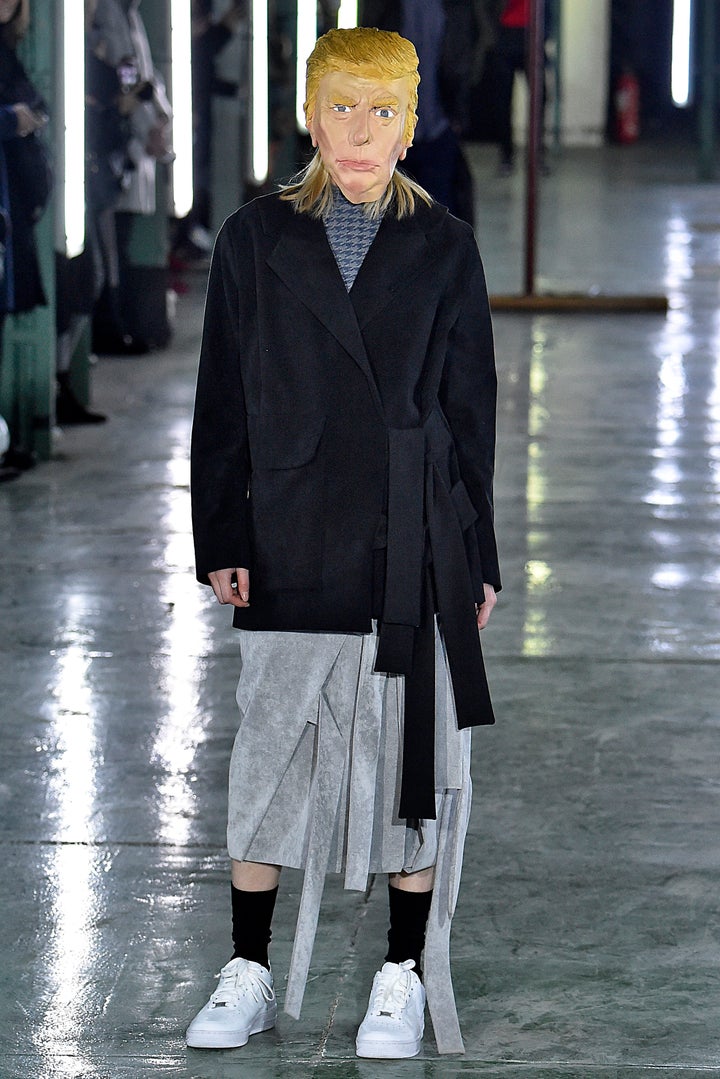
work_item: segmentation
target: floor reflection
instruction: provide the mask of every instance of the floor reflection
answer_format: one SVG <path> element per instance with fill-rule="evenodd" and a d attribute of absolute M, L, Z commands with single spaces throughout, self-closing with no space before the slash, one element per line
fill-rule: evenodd
<path fill-rule="evenodd" d="M 526 488 L 527 536 L 528 559 L 525 566 L 525 617 L 522 636 L 522 655 L 535 657 L 550 654 L 553 646 L 553 637 L 549 630 L 547 604 L 553 573 L 551 566 L 545 559 L 546 539 L 543 523 L 543 514 L 547 497 L 548 479 L 543 441 L 550 416 L 546 396 L 549 375 L 546 365 L 546 336 L 542 328 L 534 327 L 529 367 L 528 438 Z"/>
<path fill-rule="evenodd" d="M 49 737 L 53 743 L 52 768 L 47 790 L 54 824 L 54 838 L 47 885 L 41 889 L 49 902 L 49 933 L 42 996 L 44 1020 L 34 1033 L 39 1047 L 57 1052 L 70 1052 L 74 1058 L 64 1074 L 69 1076 L 92 1075 L 82 1057 L 76 1056 L 88 1015 L 87 976 L 97 952 L 97 933 L 95 928 L 102 904 L 98 879 L 97 849 L 94 844 L 102 828 L 97 786 L 98 767 L 102 762 L 102 752 L 98 743 L 91 671 L 94 662 L 107 656 L 92 649 L 93 636 L 88 627 L 88 599 L 80 593 L 66 597 L 66 623 L 59 637 L 68 644 L 56 651 L 55 682 L 51 688 L 52 714 Z M 63 1074 L 55 1068 L 52 1075 Z"/>
<path fill-rule="evenodd" d="M 203 710 L 201 696 L 207 654 L 210 648 L 210 633 L 207 622 L 207 593 L 193 578 L 194 556 L 190 526 L 189 465 L 187 457 L 189 431 L 187 419 L 177 425 L 171 440 L 172 454 L 167 463 L 167 474 L 171 485 L 166 497 L 162 525 L 164 570 L 159 600 L 167 612 L 162 638 L 162 649 L 156 660 L 166 708 L 158 718 L 152 753 L 161 773 L 157 795 L 158 837 L 163 842 L 184 846 L 191 838 L 193 822 L 197 809 L 194 787 L 196 773 L 193 766 L 197 751 L 205 737 L 205 726 L 209 718 Z"/>

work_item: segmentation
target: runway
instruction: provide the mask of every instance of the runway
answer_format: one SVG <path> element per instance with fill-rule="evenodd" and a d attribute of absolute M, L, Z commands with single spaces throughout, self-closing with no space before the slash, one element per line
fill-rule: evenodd
<path fill-rule="evenodd" d="M 500 396 L 496 497 L 504 589 L 483 640 L 498 724 L 474 734 L 474 808 L 451 950 L 466 1056 L 438 1058 L 429 1024 L 422 1057 L 388 1065 L 354 1058 L 354 1039 L 386 938 L 386 886 L 379 878 L 366 894 L 346 893 L 329 877 L 302 1020 L 287 1018 L 239 1051 L 203 1052 L 185 1048 L 183 1033 L 229 955 L 229 882 L 224 840 L 226 774 L 236 720 L 237 646 L 228 615 L 193 578 L 190 526 L 188 448 L 204 279 L 196 272 L 178 301 L 171 348 L 142 358 L 101 358 L 93 373 L 93 404 L 111 417 L 105 426 L 63 430 L 54 459 L 0 488 L 0 760 L 1 925 L 0 1072 L 1 1079 L 103 1079 L 271 1077 L 618 1079 L 720 1075 L 720 311 L 720 187 L 695 182 L 690 150 L 640 147 L 565 152 L 553 162 L 541 196 L 539 285 L 548 290 L 667 293 L 669 314 L 498 314 L 495 320 Z M 478 237 L 492 293 L 520 289 L 522 239 L 522 179 L 496 180 L 493 155 L 484 147 L 472 150 L 478 202 Z M 301 879 L 288 872 L 281 883 L 271 956 L 281 999 Z"/>

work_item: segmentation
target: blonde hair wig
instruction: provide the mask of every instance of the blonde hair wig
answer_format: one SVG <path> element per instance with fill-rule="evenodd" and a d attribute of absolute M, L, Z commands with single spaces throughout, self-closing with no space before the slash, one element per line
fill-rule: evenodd
<path fill-rule="evenodd" d="M 307 62 L 305 114 L 307 122 L 313 119 L 319 85 L 325 74 L 341 71 L 348 72 L 359 77 L 386 80 L 407 79 L 409 102 L 403 135 L 407 145 L 411 143 L 417 120 L 418 85 L 420 81 L 417 53 L 412 43 L 397 33 L 368 27 L 357 27 L 350 29 L 333 29 L 318 39 Z M 318 151 L 296 180 L 283 188 L 281 198 L 293 202 L 297 212 L 308 212 L 319 218 L 332 202 L 332 182 Z M 384 195 L 375 202 L 366 204 L 365 211 L 371 218 L 380 215 L 393 203 L 398 218 L 414 212 L 415 196 L 430 204 L 432 199 L 420 186 L 396 170 Z"/>
<path fill-rule="evenodd" d="M 307 62 L 306 77 L 306 100 L 304 106 L 306 121 L 313 118 L 319 85 L 324 75 L 342 70 L 363 77 L 389 81 L 399 79 L 407 79 L 409 94 L 409 106 L 403 134 L 406 142 L 411 142 L 417 121 L 416 111 L 418 98 L 417 88 L 420 81 L 418 70 L 418 58 L 414 45 L 397 33 L 366 27 L 358 27 L 351 29 L 333 29 L 318 39 Z"/>

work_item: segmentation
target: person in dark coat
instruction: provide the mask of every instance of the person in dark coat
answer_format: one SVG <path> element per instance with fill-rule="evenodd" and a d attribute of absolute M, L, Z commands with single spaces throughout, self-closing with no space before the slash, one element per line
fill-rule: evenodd
<path fill-rule="evenodd" d="M 499 19 L 497 35 L 492 55 L 493 84 L 495 101 L 494 106 L 498 121 L 498 138 L 500 154 L 499 175 L 511 176 L 515 165 L 515 148 L 513 142 L 513 101 L 516 74 L 521 73 L 528 78 L 528 37 L 530 26 L 530 0 L 505 0 Z M 541 109 L 544 113 L 546 95 L 546 86 L 543 72 Z M 549 28 L 549 4 L 545 11 L 545 37 Z M 548 172 L 544 159 L 540 164 L 543 172 Z"/>
<path fill-rule="evenodd" d="M 308 62 L 306 118 L 316 155 L 297 181 L 236 211 L 218 233 L 209 280 L 192 438 L 192 493 L 197 575 L 233 613 L 241 638 L 242 668 L 237 694 L 241 720 L 230 763 L 228 846 L 232 864 L 233 957 L 220 974 L 220 985 L 187 1029 L 188 1045 L 203 1048 L 238 1046 L 275 1023 L 277 1007 L 267 951 L 281 865 L 304 868 L 304 881 L 284 1009 L 299 1016 L 326 871 L 343 871 L 348 888 L 366 889 L 369 873 L 389 873 L 390 928 L 385 962 L 375 978 L 356 1046 L 361 1057 L 412 1057 L 422 1048 L 426 994 L 440 1052 L 463 1050 L 449 972 L 448 941 L 470 804 L 470 726 L 494 722 L 479 642 L 500 586 L 492 508 L 496 381 L 491 325 L 484 274 L 472 231 L 397 169 L 413 140 L 418 81 L 416 49 L 397 33 L 360 28 L 331 31 L 319 39 Z"/>
<path fill-rule="evenodd" d="M 35 133 L 47 124 L 47 106 L 32 83 L 17 55 L 16 46 L 26 31 L 29 23 L 29 0 L 0 0 L 0 186 L 2 269 L 0 287 L 0 364 L 2 360 L 2 332 L 6 314 L 28 312 L 47 302 L 40 273 L 34 227 L 50 191 L 50 178 L 36 170 L 35 175 L 28 175 L 26 163 L 29 159 L 22 141 L 35 139 Z M 20 470 L 30 467 L 34 462 L 32 455 L 12 442 L 2 458 L 0 479 L 14 478 Z"/>
<path fill-rule="evenodd" d="M 418 109 L 418 123 L 405 165 L 407 172 L 439 202 L 460 218 L 474 225 L 474 205 L 472 177 L 459 140 L 467 125 L 468 96 L 474 77 L 480 30 L 478 15 L 473 4 L 462 0 L 376 0 L 363 0 L 359 6 L 359 20 L 362 25 L 400 32 L 413 42 L 418 53 L 422 75 L 422 88 Z"/>

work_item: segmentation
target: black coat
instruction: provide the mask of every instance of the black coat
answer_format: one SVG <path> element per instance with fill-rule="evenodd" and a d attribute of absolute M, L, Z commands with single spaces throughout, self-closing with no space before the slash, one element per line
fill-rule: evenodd
<path fill-rule="evenodd" d="M 465 683 L 467 696 L 452 675 L 460 725 L 493 721 L 480 659 L 475 626 L 474 601 L 483 601 L 483 581 L 500 587 L 492 514 L 496 382 L 491 325 L 483 271 L 472 230 L 441 207 L 418 202 L 414 216 L 399 220 L 387 213 L 350 292 L 346 291 L 322 224 L 272 194 L 244 206 L 227 220 L 218 236 L 209 281 L 192 442 L 193 519 L 198 579 L 222 568 L 247 567 L 250 571 L 250 607 L 233 612 L 236 627 L 294 631 L 369 632 L 373 616 L 381 622 L 378 668 L 411 674 L 415 631 L 439 608 L 453 667 Z"/>

